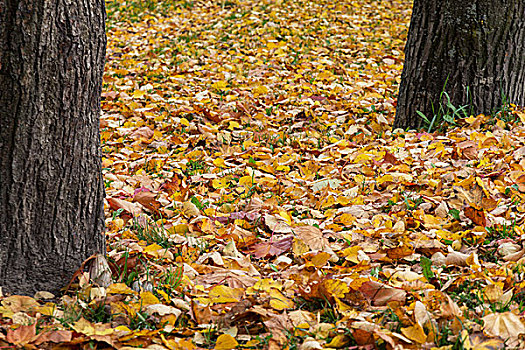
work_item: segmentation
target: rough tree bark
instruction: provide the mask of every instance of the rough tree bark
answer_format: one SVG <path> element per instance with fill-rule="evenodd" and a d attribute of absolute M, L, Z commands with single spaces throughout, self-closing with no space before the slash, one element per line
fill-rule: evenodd
<path fill-rule="evenodd" d="M 450 95 L 453 106 L 470 105 L 474 114 L 492 112 L 502 105 L 504 95 L 508 102 L 525 105 L 525 0 L 415 0 L 405 52 L 406 56 L 399 93 L 394 128 L 419 128 L 422 124 L 422 119 L 416 114 L 418 110 L 432 118 L 432 103 L 436 106 L 440 104 L 439 97 L 446 83 L 445 91 Z"/>
<path fill-rule="evenodd" d="M 105 28 L 105 5 L 103 0 L 0 0 L 0 286 L 8 293 L 29 294 L 39 290 L 57 291 L 67 283 L 83 260 L 93 254 L 105 251 L 103 203 L 104 190 L 101 174 L 101 161 L 99 127 L 101 87 L 106 43 Z"/>

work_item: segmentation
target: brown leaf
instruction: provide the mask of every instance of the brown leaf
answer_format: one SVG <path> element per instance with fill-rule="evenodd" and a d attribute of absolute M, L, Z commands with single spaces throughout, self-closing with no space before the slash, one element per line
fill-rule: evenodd
<path fill-rule="evenodd" d="M 141 211 L 137 206 L 137 205 L 128 201 L 122 199 L 116 198 L 108 198 L 107 200 L 111 208 L 112 209 L 116 211 L 122 209 L 125 213 L 129 215 L 134 216 L 140 213 Z"/>
<path fill-rule="evenodd" d="M 523 193 L 525 193 L 525 174 L 524 174 L 522 175 L 521 175 L 515 179 L 515 182 L 518 187 L 518 190 Z"/>
<path fill-rule="evenodd" d="M 115 263 L 109 264 L 112 271 L 113 275 L 118 276 L 119 272 L 123 276 L 129 275 L 132 271 L 136 271 L 136 269 L 140 269 L 142 265 L 140 263 L 141 255 L 134 255 L 132 256 L 124 256 L 117 260 Z"/>
<path fill-rule="evenodd" d="M 470 255 L 459 252 L 455 251 L 451 251 L 446 257 L 445 261 L 444 262 L 446 266 L 452 266 L 450 265 L 459 266 L 467 266 L 467 260 L 469 256 Z"/>
<path fill-rule="evenodd" d="M 392 154 L 389 152 L 387 150 L 383 158 L 382 163 L 389 163 L 393 165 L 395 165 L 399 164 L 399 162 L 396 157 Z"/>
<path fill-rule="evenodd" d="M 132 133 L 131 136 L 134 139 L 138 139 L 142 137 L 142 138 L 149 139 L 153 137 L 154 133 L 155 132 L 148 127 L 146 126 L 144 127 L 139 128 Z"/>
<path fill-rule="evenodd" d="M 29 311 L 35 307 L 39 306 L 38 302 L 34 299 L 28 296 L 13 295 L 5 298 L 2 301 L 2 305 L 8 310 L 14 313 L 20 312 L 24 312 Z"/>
<path fill-rule="evenodd" d="M 155 198 L 156 198 L 156 194 L 150 191 L 146 190 L 145 190 L 140 191 L 136 192 L 133 198 L 133 202 L 137 202 L 144 206 L 147 209 L 154 212 L 157 212 L 161 205 Z"/>
<path fill-rule="evenodd" d="M 172 179 L 168 181 L 167 181 L 160 186 L 158 190 L 161 191 L 165 191 L 168 195 L 172 195 L 175 192 L 181 191 L 183 185 L 177 174 L 174 174 Z"/>
<path fill-rule="evenodd" d="M 401 259 L 408 256 L 412 255 L 414 252 L 414 248 L 410 245 L 401 243 L 401 244 L 396 247 L 391 248 L 387 249 L 384 249 L 384 252 L 388 257 L 389 258 L 394 260 Z"/>
<path fill-rule="evenodd" d="M 324 238 L 322 233 L 320 229 L 316 227 L 312 226 L 302 226 L 293 228 L 293 232 L 313 250 L 322 250 L 328 243 L 327 239 Z"/>
<path fill-rule="evenodd" d="M 72 338 L 72 333 L 74 332 L 67 330 L 52 330 L 54 331 L 49 331 L 41 333 L 38 335 L 35 341 L 35 344 L 39 345 L 43 343 L 49 342 L 58 343 L 63 343 L 70 342 Z"/>
<path fill-rule="evenodd" d="M 284 333 L 291 329 L 293 325 L 287 313 L 286 312 L 282 314 L 269 314 L 263 322 L 268 329 L 274 336 L 273 338 L 279 342 L 283 343 L 287 341 L 287 339 Z"/>
<path fill-rule="evenodd" d="M 211 286 L 219 283 L 224 284 L 232 288 L 247 288 L 253 286 L 258 280 L 248 274 L 248 272 L 240 270 L 220 269 L 215 268 L 213 273 L 210 273 L 196 277 L 195 279 L 195 283 L 200 284 L 207 286 Z"/>
<path fill-rule="evenodd" d="M 33 342 L 36 336 L 36 322 L 32 325 L 26 326 L 20 326 L 15 329 L 8 329 L 6 337 L 6 340 L 10 343 L 17 345 L 25 345 L 29 343 Z"/>
<path fill-rule="evenodd" d="M 391 287 L 387 285 L 378 282 L 372 281 L 366 281 L 359 287 L 359 291 L 369 300 L 372 305 L 377 306 L 384 306 L 393 301 L 398 301 L 404 303 L 406 299 L 406 292 L 403 290 Z"/>
<path fill-rule="evenodd" d="M 267 241 L 253 245 L 251 251 L 256 258 L 263 258 L 267 256 L 277 256 L 287 251 L 291 248 L 293 241 L 293 236 L 288 236 L 278 240 L 271 239 Z"/>

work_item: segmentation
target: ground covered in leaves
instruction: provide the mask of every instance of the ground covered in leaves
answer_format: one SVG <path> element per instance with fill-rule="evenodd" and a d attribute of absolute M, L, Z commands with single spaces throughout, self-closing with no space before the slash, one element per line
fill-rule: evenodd
<path fill-rule="evenodd" d="M 67 294 L 57 299 L 45 292 L 31 297 L 12 296 L 1 299 L 0 345 L 33 348 L 263 349 L 394 348 L 490 349 L 523 347 L 525 299 L 523 228 L 525 208 L 525 114 L 505 105 L 492 116 L 469 116 L 435 132 L 391 130 L 410 12 L 411 1 L 343 0 L 128 1 L 108 0 L 108 45 L 101 120 L 109 265 L 97 256 L 85 265 L 92 268 L 77 275 Z"/>

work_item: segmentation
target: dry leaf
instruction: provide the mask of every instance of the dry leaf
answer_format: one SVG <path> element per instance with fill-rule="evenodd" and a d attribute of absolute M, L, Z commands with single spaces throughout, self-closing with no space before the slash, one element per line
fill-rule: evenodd
<path fill-rule="evenodd" d="M 200 212 L 196 205 L 190 201 L 187 201 L 183 203 L 182 208 L 183 214 L 186 218 L 190 218 L 198 216 L 200 213 Z"/>
<path fill-rule="evenodd" d="M 511 312 L 506 312 L 502 313 L 496 313 L 490 314 L 482 318 L 484 324 L 483 329 L 485 334 L 489 336 L 495 337 L 499 337 L 505 340 L 510 338 L 517 337 L 521 334 L 525 333 L 525 327 L 520 317 Z"/>
<path fill-rule="evenodd" d="M 263 258 L 267 256 L 277 256 L 282 254 L 290 249 L 292 245 L 293 240 L 293 236 L 288 236 L 278 240 L 273 238 L 267 241 L 253 245 L 252 248 L 253 255 L 257 258 Z"/>
<path fill-rule="evenodd" d="M 369 300 L 372 305 L 377 306 L 386 306 L 389 302 L 398 301 L 404 303 L 406 299 L 406 292 L 400 289 L 390 287 L 390 286 L 378 282 L 372 281 L 364 282 L 358 290 Z"/>

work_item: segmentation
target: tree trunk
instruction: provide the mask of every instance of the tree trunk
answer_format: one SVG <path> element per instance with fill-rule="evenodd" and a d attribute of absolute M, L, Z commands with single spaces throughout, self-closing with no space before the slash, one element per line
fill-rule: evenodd
<path fill-rule="evenodd" d="M 420 111 L 430 119 L 433 117 L 432 105 L 436 110 L 440 103 L 440 95 L 442 91 L 448 92 L 453 106 L 469 105 L 469 111 L 476 115 L 480 113 L 491 113 L 501 107 L 504 101 L 524 105 L 525 101 L 525 0 L 477 0 L 473 1 L 459 0 L 415 0 L 406 47 L 406 57 L 400 85 L 394 128 L 418 128 L 422 126 L 422 119 L 415 111 Z"/>
<path fill-rule="evenodd" d="M 103 0 L 0 0 L 0 271 L 0 285 L 7 293 L 28 294 L 41 290 L 56 292 L 66 285 L 83 260 L 95 253 L 105 252 L 103 203 L 104 191 L 101 173 L 100 138 L 99 134 L 100 98 L 106 41 L 105 30 L 105 5 Z"/>

